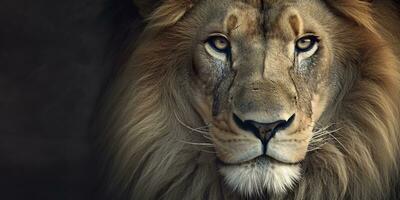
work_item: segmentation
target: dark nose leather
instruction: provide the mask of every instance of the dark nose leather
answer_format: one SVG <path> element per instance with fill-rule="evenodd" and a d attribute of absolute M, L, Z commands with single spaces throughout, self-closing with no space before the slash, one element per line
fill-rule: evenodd
<path fill-rule="evenodd" d="M 295 115 L 293 115 L 287 120 L 279 120 L 269 123 L 261 123 L 256 121 L 250 120 L 244 120 L 246 121 L 241 120 L 238 116 L 234 114 L 233 118 L 238 127 L 244 130 L 252 132 L 255 136 L 259 138 L 262 142 L 266 144 L 275 134 L 278 130 L 283 130 L 287 128 L 291 125 L 294 120 Z"/>

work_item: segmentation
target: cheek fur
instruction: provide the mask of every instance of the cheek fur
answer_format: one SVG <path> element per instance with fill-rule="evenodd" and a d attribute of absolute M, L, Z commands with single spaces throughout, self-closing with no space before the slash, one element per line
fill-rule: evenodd
<path fill-rule="evenodd" d="M 298 59 L 297 66 L 296 68 L 298 73 L 302 74 L 309 73 L 313 68 L 317 67 L 316 62 L 317 62 L 315 56 L 312 56 L 308 58 L 302 60 Z"/>

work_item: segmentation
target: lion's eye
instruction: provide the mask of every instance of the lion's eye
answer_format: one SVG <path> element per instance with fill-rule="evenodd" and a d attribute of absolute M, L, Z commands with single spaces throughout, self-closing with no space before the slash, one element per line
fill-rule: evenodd
<path fill-rule="evenodd" d="M 295 47 L 297 52 L 301 53 L 303 52 L 307 52 L 311 50 L 316 46 L 318 42 L 318 38 L 316 36 L 312 35 L 308 35 L 303 37 L 302 37 L 297 40 L 296 43 Z"/>
<path fill-rule="evenodd" d="M 207 41 L 208 44 L 217 51 L 222 52 L 226 52 L 228 50 L 229 46 L 229 42 L 225 37 L 221 36 L 211 36 Z"/>
<path fill-rule="evenodd" d="M 220 35 L 213 35 L 215 36 L 211 36 L 206 40 L 205 47 L 208 53 L 214 57 L 219 58 L 217 59 L 225 60 L 227 56 L 230 52 L 230 44 L 229 40 L 225 37 Z"/>

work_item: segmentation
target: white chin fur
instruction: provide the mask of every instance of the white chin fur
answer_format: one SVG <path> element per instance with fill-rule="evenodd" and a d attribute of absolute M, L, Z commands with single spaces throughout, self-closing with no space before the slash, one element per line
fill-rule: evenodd
<path fill-rule="evenodd" d="M 220 170 L 221 174 L 225 177 L 226 184 L 236 191 L 243 195 L 248 197 L 261 196 L 266 193 L 271 194 L 281 194 L 292 188 L 301 175 L 300 171 L 300 167 L 297 165 L 288 165 L 266 162 L 258 162 L 250 164 L 236 165 L 230 165 L 221 167 Z"/>

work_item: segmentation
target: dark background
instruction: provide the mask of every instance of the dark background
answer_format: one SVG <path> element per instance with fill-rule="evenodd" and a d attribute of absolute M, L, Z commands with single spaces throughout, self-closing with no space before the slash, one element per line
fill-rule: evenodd
<path fill-rule="evenodd" d="M 139 24 L 140 18 L 131 0 L 69 0 L 65 1 L 47 0 L 0 0 L 0 7 L 0 199 L 61 199 L 93 199 L 92 193 L 96 187 L 96 166 L 94 156 L 93 141 L 89 134 L 91 119 L 96 110 L 96 104 L 107 82 L 122 59 L 119 55 L 141 30 Z"/>

